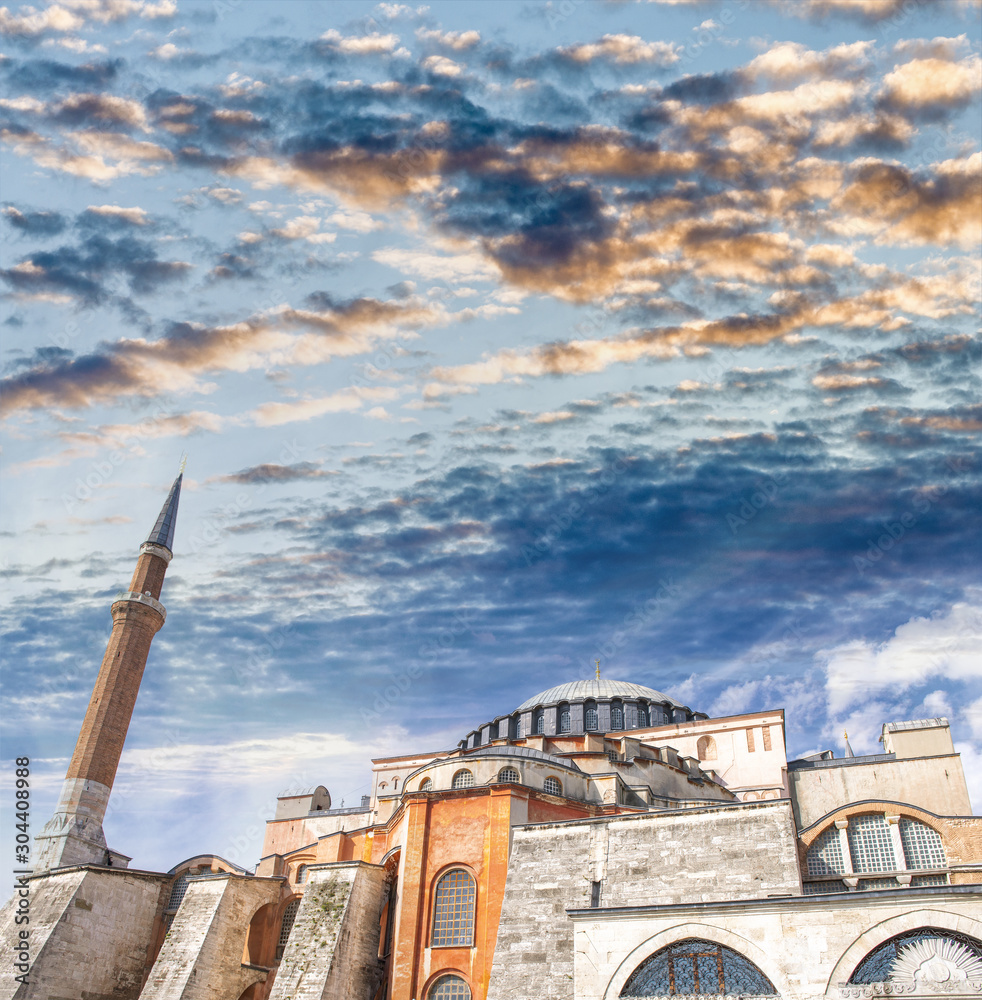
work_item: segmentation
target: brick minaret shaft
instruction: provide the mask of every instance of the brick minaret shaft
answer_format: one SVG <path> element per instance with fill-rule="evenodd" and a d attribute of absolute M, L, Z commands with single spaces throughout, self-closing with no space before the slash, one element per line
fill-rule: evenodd
<path fill-rule="evenodd" d="M 83 863 L 124 865 L 130 859 L 107 850 L 102 824 L 153 637 L 163 625 L 167 614 L 159 599 L 166 570 L 172 556 L 173 537 L 182 479 L 177 476 L 148 539 L 141 545 L 138 560 L 128 591 L 118 596 L 111 606 L 112 630 L 55 813 L 37 839 L 35 871 Z"/>

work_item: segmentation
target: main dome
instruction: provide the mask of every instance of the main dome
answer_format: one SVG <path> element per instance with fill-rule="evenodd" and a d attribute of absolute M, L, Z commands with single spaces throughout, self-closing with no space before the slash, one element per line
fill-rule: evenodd
<path fill-rule="evenodd" d="M 615 698 L 642 699 L 658 703 L 667 704 L 677 707 L 683 707 L 681 703 L 667 695 L 649 687 L 629 682 L 602 678 L 568 682 L 543 691 L 522 703 L 515 711 L 522 712 L 538 707 L 570 701 L 579 701 L 589 699 L 608 699 Z"/>

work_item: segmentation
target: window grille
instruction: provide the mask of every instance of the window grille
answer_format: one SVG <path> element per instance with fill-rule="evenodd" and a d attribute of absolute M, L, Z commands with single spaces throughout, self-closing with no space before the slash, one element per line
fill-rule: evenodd
<path fill-rule="evenodd" d="M 842 880 L 828 880 L 830 881 L 812 882 L 803 882 L 803 892 L 805 895 L 814 894 L 835 893 L 848 891 L 848 887 Z"/>
<path fill-rule="evenodd" d="M 511 782 L 516 783 L 520 782 L 520 774 L 515 768 L 506 767 L 498 774 L 498 782 Z"/>
<path fill-rule="evenodd" d="M 544 780 L 543 790 L 547 793 L 557 795 L 562 795 L 562 787 L 560 781 L 554 777 L 549 776 Z"/>
<path fill-rule="evenodd" d="M 638 728 L 647 728 L 650 724 L 650 716 L 647 707 L 643 705 L 638 705 Z"/>
<path fill-rule="evenodd" d="M 882 814 L 866 814 L 850 818 L 847 833 L 853 869 L 857 873 L 867 873 L 889 871 L 896 871 L 898 867 L 894 855 L 892 839 L 886 819 Z"/>
<path fill-rule="evenodd" d="M 559 716 L 559 733 L 569 733 L 571 730 L 571 715 L 569 707 L 565 706 L 560 709 Z"/>
<path fill-rule="evenodd" d="M 188 885 L 188 875 L 185 873 L 178 877 L 173 886 L 167 907 L 168 910 L 174 910 L 178 909 L 186 893 Z"/>
<path fill-rule="evenodd" d="M 769 726 L 762 727 L 763 750 L 769 752 L 772 748 L 771 731 Z"/>
<path fill-rule="evenodd" d="M 599 729 L 599 720 L 598 711 L 595 705 L 588 705 L 585 710 L 585 731 L 595 731 Z"/>
<path fill-rule="evenodd" d="M 913 876 L 911 882 L 911 888 L 917 888 L 931 886 L 943 886 L 949 884 L 948 874 L 935 874 L 933 875 L 927 875 Z"/>
<path fill-rule="evenodd" d="M 966 935 L 930 927 L 922 927 L 889 940 L 870 953 L 859 964 L 848 981 L 849 984 L 872 984 L 886 981 L 898 956 L 907 946 L 923 941 L 940 939 L 961 946 L 973 957 L 982 961 L 982 942 Z"/>
<path fill-rule="evenodd" d="M 755 746 L 754 733 L 752 728 L 748 728 L 746 731 L 747 748 L 749 753 L 755 752 Z"/>
<path fill-rule="evenodd" d="M 475 904 L 475 884 L 473 878 L 465 870 L 457 869 L 446 873 L 438 881 L 435 894 L 432 946 L 470 946 L 472 942 Z"/>
<path fill-rule="evenodd" d="M 610 762 L 616 762 L 620 759 L 619 754 L 616 750 L 608 749 L 606 752 L 606 756 Z"/>
<path fill-rule="evenodd" d="M 717 760 L 717 745 L 715 739 L 711 736 L 703 736 L 698 739 L 697 744 L 697 755 L 698 759 L 708 761 L 713 760 Z"/>
<path fill-rule="evenodd" d="M 891 889 L 895 889 L 899 887 L 899 882 L 894 878 L 883 878 L 879 879 L 867 878 L 857 880 L 857 891 L 865 891 Z"/>
<path fill-rule="evenodd" d="M 462 770 L 455 773 L 453 777 L 452 784 L 452 789 L 461 789 L 475 786 L 474 778 L 472 773 L 468 770 Z"/>
<path fill-rule="evenodd" d="M 433 784 L 431 779 L 427 777 L 423 779 L 419 786 L 418 791 L 428 791 L 432 790 Z"/>
<path fill-rule="evenodd" d="M 841 848 L 841 841 L 838 829 L 834 825 L 829 827 L 813 842 L 806 855 L 806 869 L 809 876 L 819 876 L 844 873 L 845 869 Z"/>
<path fill-rule="evenodd" d="M 624 714 L 623 707 L 618 704 L 611 704 L 611 730 L 622 730 L 624 727 Z"/>
<path fill-rule="evenodd" d="M 293 899 L 286 907 L 284 911 L 281 926 L 276 952 L 276 960 L 281 959 L 290 936 L 300 903 L 300 899 Z"/>
<path fill-rule="evenodd" d="M 734 950 L 711 941 L 699 939 L 686 939 L 658 951 L 635 970 L 620 993 L 620 997 L 741 994 L 755 996 L 776 996 L 777 992 L 773 985 L 754 964 Z"/>
<path fill-rule="evenodd" d="M 296 883 L 301 884 L 305 883 L 307 879 L 308 867 L 306 864 L 301 864 L 298 868 L 296 874 Z"/>
<path fill-rule="evenodd" d="M 906 860 L 907 870 L 941 868 L 946 867 L 946 858 L 941 838 L 935 830 L 925 824 L 907 817 L 900 817 L 899 829 Z"/>
<path fill-rule="evenodd" d="M 471 1000 L 471 992 L 465 981 L 456 975 L 446 975 L 439 978 L 433 985 L 428 994 L 428 1000 Z"/>

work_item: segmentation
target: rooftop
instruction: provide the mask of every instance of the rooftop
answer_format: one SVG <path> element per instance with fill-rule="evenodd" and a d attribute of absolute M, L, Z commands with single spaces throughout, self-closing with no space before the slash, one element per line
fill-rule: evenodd
<path fill-rule="evenodd" d="M 580 701 L 588 699 L 600 699 L 623 698 L 635 700 L 642 699 L 653 702 L 666 704 L 676 707 L 683 707 L 680 702 L 652 688 L 629 682 L 602 678 L 568 682 L 543 691 L 522 703 L 516 711 L 522 712 L 543 705 L 555 704 L 568 701 Z"/>

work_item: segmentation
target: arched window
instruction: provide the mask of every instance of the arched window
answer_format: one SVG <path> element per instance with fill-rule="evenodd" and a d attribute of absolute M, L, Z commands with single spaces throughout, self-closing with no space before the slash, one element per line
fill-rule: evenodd
<path fill-rule="evenodd" d="M 514 768 L 510 767 L 506 767 L 499 772 L 497 781 L 502 782 L 520 783 L 520 773 Z"/>
<path fill-rule="evenodd" d="M 432 780 L 428 777 L 423 779 L 418 788 L 419 791 L 428 791 L 432 790 L 433 786 Z"/>
<path fill-rule="evenodd" d="M 545 725 L 544 712 L 542 709 L 538 709 L 534 714 L 534 734 L 543 734 Z"/>
<path fill-rule="evenodd" d="M 847 829 L 847 835 L 853 869 L 857 873 L 867 873 L 898 870 L 898 866 L 894 854 L 892 839 L 887 821 L 883 814 L 865 814 L 849 818 Z"/>
<path fill-rule="evenodd" d="M 435 892 L 432 946 L 470 946 L 472 942 L 475 904 L 475 882 L 469 873 L 461 868 L 446 872 L 438 881 Z"/>
<path fill-rule="evenodd" d="M 559 733 L 567 733 L 571 732 L 571 713 L 569 704 L 563 703 L 558 708 L 558 712 L 559 724 L 558 729 Z"/>
<path fill-rule="evenodd" d="M 284 910 L 276 952 L 276 959 L 280 960 L 285 950 L 300 904 L 300 899 L 294 899 L 289 902 Z"/>
<path fill-rule="evenodd" d="M 296 878 L 295 880 L 297 884 L 301 884 L 305 883 L 307 879 L 308 867 L 306 864 L 301 864 L 297 869 L 296 874 Z"/>
<path fill-rule="evenodd" d="M 704 761 L 717 760 L 717 747 L 715 739 L 711 736 L 706 735 L 699 738 L 697 742 L 697 756 L 699 760 Z"/>
<path fill-rule="evenodd" d="M 584 721 L 585 719 L 584 727 L 586 731 L 597 731 L 599 728 L 599 717 L 596 702 L 592 701 L 585 702 Z"/>
<path fill-rule="evenodd" d="M 459 789 L 474 787 L 474 778 L 472 772 L 465 769 L 455 773 L 452 780 L 452 789 Z"/>
<path fill-rule="evenodd" d="M 690 938 L 671 945 L 657 952 L 636 969 L 620 993 L 620 997 L 646 997 L 653 996 L 743 994 L 758 996 L 769 996 L 778 994 L 773 985 L 755 965 L 734 950 L 714 942 Z"/>
<path fill-rule="evenodd" d="M 547 793 L 555 795 L 562 795 L 562 787 L 560 781 L 554 777 L 550 776 L 545 779 L 543 787 L 543 790 Z"/>
<path fill-rule="evenodd" d="M 434 982 L 427 995 L 427 1000 L 471 1000 L 471 991 L 463 979 L 455 975 L 444 975 Z"/>
<path fill-rule="evenodd" d="M 814 876 L 823 876 L 843 873 L 845 869 L 841 846 L 841 840 L 838 829 L 833 825 L 826 829 L 813 843 L 808 850 L 806 857 L 806 869 L 808 874 Z"/>
<path fill-rule="evenodd" d="M 882 944 L 863 959 L 848 980 L 849 984 L 864 985 L 884 982 L 914 985 L 919 982 L 914 975 L 934 961 L 944 972 L 955 972 L 970 981 L 982 979 L 982 942 L 963 934 L 931 927 L 923 927 L 897 936 Z"/>
<path fill-rule="evenodd" d="M 167 910 L 174 910 L 178 909 L 187 891 L 189 875 L 186 873 L 178 877 L 173 886 L 167 906 Z"/>
<path fill-rule="evenodd" d="M 611 730 L 622 730 L 624 727 L 624 713 L 623 704 L 619 701 L 613 701 L 611 704 Z"/>
<path fill-rule="evenodd" d="M 638 728 L 647 728 L 650 724 L 650 717 L 647 705 L 643 703 L 638 703 Z"/>
<path fill-rule="evenodd" d="M 899 830 L 908 870 L 943 868 L 947 865 L 945 853 L 941 838 L 935 830 L 923 823 L 908 817 L 900 817 Z"/>

